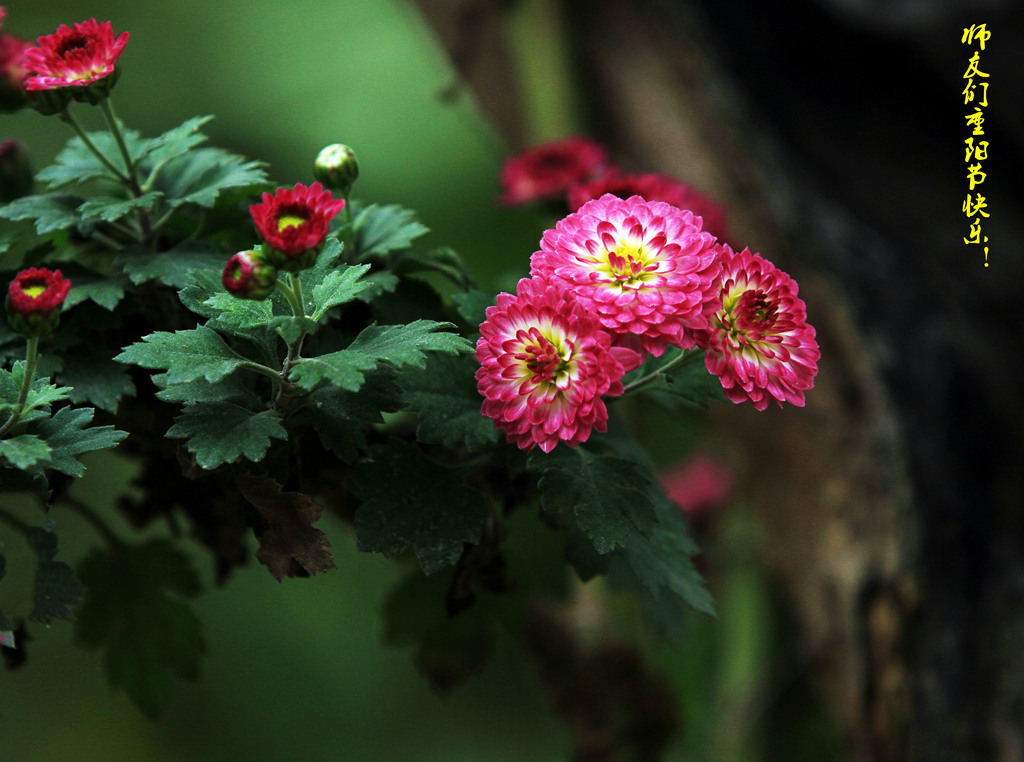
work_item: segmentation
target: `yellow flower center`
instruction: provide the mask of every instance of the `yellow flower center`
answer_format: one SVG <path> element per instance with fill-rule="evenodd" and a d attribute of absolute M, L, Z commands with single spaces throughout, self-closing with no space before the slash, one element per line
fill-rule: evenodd
<path fill-rule="evenodd" d="M 45 284 L 32 284 L 22 288 L 22 290 L 26 295 L 34 299 L 39 297 L 45 292 L 46 288 Z"/>
<path fill-rule="evenodd" d="M 295 215 L 286 214 L 278 218 L 278 232 L 283 232 L 286 228 L 293 227 L 298 227 L 307 221 L 305 218 Z"/>

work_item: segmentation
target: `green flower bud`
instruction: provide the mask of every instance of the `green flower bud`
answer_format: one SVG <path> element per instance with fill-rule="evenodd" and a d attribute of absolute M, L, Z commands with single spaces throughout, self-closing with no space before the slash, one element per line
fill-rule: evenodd
<path fill-rule="evenodd" d="M 338 143 L 329 145 L 321 150 L 314 163 L 314 175 L 316 179 L 328 188 L 346 195 L 359 175 L 358 163 L 355 155 L 351 148 L 342 144 Z"/>
<path fill-rule="evenodd" d="M 237 253 L 227 262 L 222 274 L 222 282 L 226 290 L 236 297 L 255 300 L 263 300 L 270 296 L 275 290 L 278 274 L 277 266 L 267 260 L 261 248 Z"/>

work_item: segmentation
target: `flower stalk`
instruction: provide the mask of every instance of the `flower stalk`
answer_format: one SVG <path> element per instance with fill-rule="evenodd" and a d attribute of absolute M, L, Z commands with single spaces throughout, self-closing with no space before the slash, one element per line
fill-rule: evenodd
<path fill-rule="evenodd" d="M 682 350 L 677 356 L 659 368 L 646 375 L 624 386 L 622 397 L 642 388 L 660 377 L 667 375 L 670 370 L 687 365 L 696 358 L 703 357 L 703 350 Z"/>
<path fill-rule="evenodd" d="M 27 401 L 28 394 L 33 384 L 38 356 L 38 349 L 39 339 L 37 335 L 27 339 L 26 354 L 24 373 L 18 399 L 10 417 L 0 428 L 0 437 L 4 436 L 20 419 Z"/>

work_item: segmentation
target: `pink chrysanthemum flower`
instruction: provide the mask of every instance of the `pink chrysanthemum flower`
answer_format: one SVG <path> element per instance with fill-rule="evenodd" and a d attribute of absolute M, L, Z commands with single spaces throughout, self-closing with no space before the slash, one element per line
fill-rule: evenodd
<path fill-rule="evenodd" d="M 691 212 L 702 219 L 702 228 L 720 240 L 728 238 L 725 209 L 689 185 L 668 175 L 651 173 L 635 174 L 624 174 L 614 169 L 602 177 L 583 183 L 578 183 L 569 188 L 568 203 L 570 211 L 576 211 L 588 201 L 599 198 L 607 192 L 623 199 L 638 195 L 648 201 L 660 201 Z"/>
<path fill-rule="evenodd" d="M 649 202 L 637 196 L 624 200 L 608 194 L 589 202 L 543 234 L 540 250 L 531 257 L 531 274 L 549 279 L 572 295 L 610 331 L 618 335 L 618 344 L 641 347 L 658 357 L 669 344 L 688 349 L 694 345 L 694 331 L 708 328 L 710 315 L 715 312 L 720 268 L 714 236 L 702 230 L 700 220 L 691 213 L 662 202 Z"/>
<path fill-rule="evenodd" d="M 73 28 L 61 24 L 54 34 L 38 37 L 38 47 L 29 47 L 24 52 L 22 62 L 30 75 L 25 81 L 25 88 L 30 91 L 48 90 L 69 87 L 85 87 L 114 73 L 116 63 L 129 39 L 129 32 L 123 32 L 115 39 L 110 21 L 99 23 L 92 17 L 87 21 L 76 23 Z"/>
<path fill-rule="evenodd" d="M 344 199 L 336 199 L 317 182 L 308 187 L 300 183 L 295 185 L 293 189 L 279 188 L 275 194 L 263 193 L 261 203 L 250 206 L 250 212 L 259 234 L 273 249 L 284 255 L 285 261 L 279 264 L 289 270 L 290 261 L 302 258 L 308 251 L 316 252 L 323 243 L 329 231 L 329 223 L 345 205 Z"/>
<path fill-rule="evenodd" d="M 496 306 L 488 307 L 475 354 L 482 366 L 476 371 L 477 386 L 484 399 L 481 412 L 495 421 L 495 427 L 505 430 L 507 439 L 527 451 L 536 446 L 549 453 L 561 440 L 573 447 L 587 440 L 593 430 L 606 431 L 608 414 L 602 395 L 616 396 L 623 392 L 622 375 L 640 362 L 634 351 L 612 346 L 611 338 L 579 303 L 566 299 L 564 292 L 544 281 L 536 278 L 520 280 L 515 295 L 499 293 Z"/>
<path fill-rule="evenodd" d="M 820 353 L 813 327 L 806 323 L 806 306 L 798 296 L 798 286 L 790 276 L 748 249 L 735 253 L 726 245 L 721 245 L 722 279 L 719 305 L 708 332 L 698 335 L 698 344 L 706 348 L 705 363 L 709 371 L 719 377 L 726 396 L 735 403 L 751 401 L 757 410 L 765 410 L 772 398 L 781 406 L 784 401 L 800 406 L 805 404 L 804 391 L 813 387 Z"/>
<path fill-rule="evenodd" d="M 500 182 L 502 189 L 501 203 L 508 206 L 557 199 L 565 194 L 571 185 L 587 181 L 604 173 L 608 167 L 608 157 L 606 149 L 598 143 L 579 136 L 574 136 L 562 140 L 542 144 L 506 160 L 501 171 Z"/>

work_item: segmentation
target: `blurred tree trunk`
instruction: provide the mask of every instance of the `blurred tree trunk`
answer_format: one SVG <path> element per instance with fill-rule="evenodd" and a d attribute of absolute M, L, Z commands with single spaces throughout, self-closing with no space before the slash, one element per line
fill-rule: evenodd
<path fill-rule="evenodd" d="M 782 583 L 800 624 L 803 659 L 830 706 L 853 760 L 1021 760 L 1024 756 L 1024 546 L 1020 461 L 1019 346 L 1021 217 L 1010 219 L 1011 178 L 1020 178 L 1020 68 L 1000 68 L 1022 28 L 1019 12 L 961 20 L 937 2 L 924 22 L 865 16 L 852 23 L 806 0 L 778 4 L 633 2 L 562 0 L 562 8 L 592 129 L 630 169 L 671 173 L 703 189 L 729 209 L 733 243 L 760 252 L 797 278 L 822 348 L 820 374 L 804 410 L 765 411 L 723 405 L 713 411 L 717 443 L 732 454 L 765 532 L 764 561 Z M 993 145 L 1004 147 L 989 196 L 1004 203 L 988 227 L 1001 255 L 985 270 L 972 248 L 959 245 L 967 226 L 957 207 L 966 192 L 958 157 L 962 142 L 960 25 L 989 21 L 993 80 L 1006 89 L 992 111 Z M 491 59 L 490 85 L 474 80 L 488 111 L 517 147 L 525 129 L 511 102 L 512 63 Z M 477 7 L 498 13 L 502 4 L 424 0 L 421 5 Z"/>

